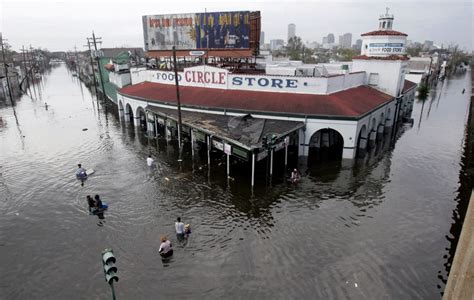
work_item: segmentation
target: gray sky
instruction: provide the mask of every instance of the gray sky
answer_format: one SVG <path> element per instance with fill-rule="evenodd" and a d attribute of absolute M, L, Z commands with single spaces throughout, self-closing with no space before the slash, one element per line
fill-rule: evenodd
<path fill-rule="evenodd" d="M 262 18 L 262 29 L 265 33 L 265 43 L 272 39 L 281 38 L 286 40 L 288 23 L 296 23 L 296 34 L 304 40 L 321 42 L 323 36 L 334 32 L 337 41 L 338 35 L 348 32 L 353 33 L 353 43 L 362 33 L 377 29 L 379 15 L 385 12 L 385 7 L 390 7 L 390 13 L 395 14 L 394 29 L 408 34 L 408 39 L 415 41 L 433 40 L 437 45 L 459 44 L 461 48 L 472 51 L 474 26 L 473 15 L 474 8 L 473 1 L 449 0 L 434 1 L 420 0 L 399 0 L 395 2 L 386 2 L 378 0 L 359 1 L 353 0 L 274 1 L 260 0 L 222 1 L 162 0 L 147 1 L 142 0 L 0 0 L 0 30 L 14 49 L 20 49 L 22 45 L 47 48 L 51 51 L 60 50 L 71 50 L 76 46 L 81 50 L 86 42 L 86 37 L 91 36 L 92 30 L 103 39 L 103 47 L 130 46 L 143 46 L 143 37 L 141 16 L 157 14 L 214 11 L 260 10 Z"/>

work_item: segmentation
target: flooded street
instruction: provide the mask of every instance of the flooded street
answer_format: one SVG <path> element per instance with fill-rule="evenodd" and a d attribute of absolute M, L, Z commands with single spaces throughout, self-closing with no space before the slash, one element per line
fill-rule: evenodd
<path fill-rule="evenodd" d="M 470 95 L 460 93 L 464 87 L 469 91 L 470 74 L 462 75 L 440 84 L 424 104 L 415 102 L 413 127 L 404 127 L 393 147 L 372 154 L 351 166 L 345 163 L 315 167 L 308 171 L 297 186 L 278 183 L 266 188 L 261 183 L 251 193 L 249 182 L 240 182 L 238 177 L 228 186 L 224 177 L 225 165 L 213 167 L 209 178 L 207 168 L 197 162 L 193 167 L 188 156 L 184 166 L 179 167 L 174 150 L 159 147 L 118 119 L 117 107 L 100 105 L 85 86 L 61 64 L 43 77 L 37 88 L 37 99 L 24 95 L 13 110 L 10 105 L 0 107 L 0 299 L 106 299 L 111 296 L 103 274 L 100 252 L 106 248 L 114 248 L 120 281 L 115 285 L 118 299 L 192 298 L 335 299 L 440 299 L 447 276 L 445 265 L 449 258 L 452 236 L 450 232 L 457 203 L 464 131 Z M 103 221 L 88 214 L 86 197 L 97 194 L 110 205 Z M 174 233 L 174 221 L 178 215 L 192 225 L 193 232 L 185 246 L 179 246 Z M 171 261 L 163 263 L 158 253 L 160 234 L 170 235 L 175 254 Z M 92 168 L 97 171 L 82 184 L 73 176 L 79 161 L 88 169 Z M 147 168 L 146 159 L 150 151 L 157 161 L 156 169 Z"/>

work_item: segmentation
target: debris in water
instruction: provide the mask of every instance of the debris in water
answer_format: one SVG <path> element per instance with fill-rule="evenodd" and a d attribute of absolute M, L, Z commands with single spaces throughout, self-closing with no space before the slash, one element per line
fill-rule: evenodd
<path fill-rule="evenodd" d="M 89 129 L 87 128 L 83 128 L 82 131 L 87 131 Z"/>
<path fill-rule="evenodd" d="M 167 181 L 171 180 L 167 177 L 163 178 Z"/>
<path fill-rule="evenodd" d="M 355 287 L 357 288 L 358 287 L 357 283 L 354 283 Z"/>

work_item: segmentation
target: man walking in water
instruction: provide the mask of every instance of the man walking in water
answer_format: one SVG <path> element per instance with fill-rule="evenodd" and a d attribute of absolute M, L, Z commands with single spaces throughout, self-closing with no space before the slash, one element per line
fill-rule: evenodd
<path fill-rule="evenodd" d="M 184 223 L 182 222 L 180 217 L 178 217 L 176 222 L 175 223 L 175 227 L 177 239 L 180 242 L 184 240 L 184 233 L 185 235 L 184 228 Z"/>
<path fill-rule="evenodd" d="M 78 164 L 78 170 L 76 172 L 76 176 L 79 178 L 83 178 L 87 177 L 86 171 L 82 166 L 81 164 Z"/>
<path fill-rule="evenodd" d="M 147 163 L 148 166 L 151 167 L 153 166 L 154 162 L 153 157 L 152 159 L 151 155 L 148 155 L 148 158 L 146 159 Z"/>

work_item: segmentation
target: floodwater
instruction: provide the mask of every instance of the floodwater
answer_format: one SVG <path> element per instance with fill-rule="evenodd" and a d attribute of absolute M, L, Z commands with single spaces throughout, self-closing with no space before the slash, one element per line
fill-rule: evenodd
<path fill-rule="evenodd" d="M 101 250 L 112 247 L 117 259 L 119 282 L 115 284 L 117 297 L 123 299 L 191 298 L 338 299 L 436 299 L 441 297 L 452 247 L 450 231 L 457 206 L 465 123 L 467 118 L 469 96 L 460 92 L 470 84 L 469 74 L 456 77 L 440 85 L 424 105 L 416 102 L 413 113 L 414 125 L 403 127 L 393 146 L 388 145 L 352 166 L 346 163 L 318 165 L 307 171 L 297 187 L 276 179 L 271 187 L 265 187 L 261 179 L 252 194 L 248 183 L 238 178 L 228 183 L 224 178 L 226 164 L 213 163 L 209 177 L 205 163 L 196 162 L 193 166 L 188 154 L 180 167 L 173 147 L 158 146 L 119 120 L 116 107 L 99 104 L 87 89 L 61 65 L 44 76 L 36 86 L 36 97 L 23 96 L 14 108 L 4 105 L 0 108 L 0 299 L 105 299 L 112 296 L 102 271 Z M 88 194 L 99 194 L 110 206 L 103 221 L 88 214 L 86 200 Z M 179 246 L 174 235 L 174 220 L 178 216 L 192 225 L 193 231 L 186 245 Z M 160 233 L 169 235 L 174 245 L 175 257 L 164 263 L 158 255 Z M 97 171 L 82 185 L 74 176 L 77 162 Z M 145 160 L 150 151 L 157 160 L 157 168 L 147 168 Z"/>

